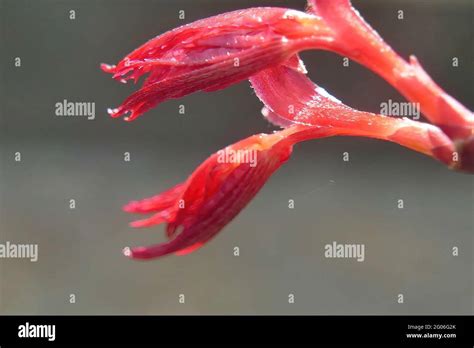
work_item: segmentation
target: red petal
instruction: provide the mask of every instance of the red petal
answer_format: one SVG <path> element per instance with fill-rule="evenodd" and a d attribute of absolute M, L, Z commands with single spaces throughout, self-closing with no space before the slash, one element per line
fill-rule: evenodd
<path fill-rule="evenodd" d="M 125 254 L 134 258 L 152 258 L 162 256 L 170 253 L 185 252 L 196 248 L 211 239 L 245 207 L 270 177 L 288 158 L 295 142 L 313 138 L 333 135 L 333 131 L 312 127 L 293 126 L 285 130 L 271 135 L 263 134 L 252 136 L 224 149 L 228 151 L 254 151 L 256 161 L 254 166 L 249 162 L 242 161 L 238 162 L 223 161 L 223 152 L 215 153 L 199 166 L 183 185 L 183 191 L 178 197 L 185 205 L 175 211 L 171 218 L 163 219 L 161 212 L 147 220 L 138 223 L 139 227 L 167 221 L 167 235 L 174 238 L 165 243 L 153 246 L 127 249 Z M 177 207 L 177 202 L 172 203 L 167 201 L 170 191 L 156 197 L 166 197 L 167 206 Z M 135 210 L 142 212 L 141 208 Z"/>
<path fill-rule="evenodd" d="M 178 184 L 170 189 L 158 195 L 139 201 L 133 201 L 124 206 L 124 211 L 131 213 L 147 213 L 159 211 L 172 207 L 178 199 L 183 192 L 184 184 Z"/>

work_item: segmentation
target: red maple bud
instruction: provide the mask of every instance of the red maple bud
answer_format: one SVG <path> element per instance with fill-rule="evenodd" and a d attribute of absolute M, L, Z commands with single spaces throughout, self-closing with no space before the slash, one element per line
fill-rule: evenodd
<path fill-rule="evenodd" d="M 124 82 L 129 79 L 136 81 L 144 74 L 149 74 L 141 89 L 130 96 L 118 108 L 108 111 L 113 118 L 130 113 L 126 120 L 131 121 L 154 106 L 170 98 L 179 98 L 197 91 L 215 91 L 245 79 L 265 68 L 283 63 L 294 53 L 318 44 L 324 47 L 330 38 L 323 22 L 316 16 L 293 10 L 281 8 L 253 8 L 223 14 L 197 21 L 170 31 L 149 41 L 128 55 L 115 66 L 101 64 L 103 71 L 114 74 L 114 79 Z"/>
<path fill-rule="evenodd" d="M 291 155 L 294 144 L 302 141 L 338 135 L 364 135 L 344 127 L 325 127 L 294 124 L 283 130 L 269 134 L 260 134 L 251 136 L 213 154 L 194 171 L 186 181 L 156 196 L 138 201 L 132 201 L 124 207 L 125 212 L 143 214 L 154 214 L 147 218 L 132 222 L 131 227 L 148 227 L 163 223 L 167 223 L 166 234 L 170 241 L 156 245 L 126 248 L 123 251 L 126 256 L 136 259 L 150 259 L 170 254 L 183 255 L 190 253 L 201 247 L 225 227 L 253 198 L 273 174 Z M 232 153 L 233 157 L 226 158 L 226 153 Z M 251 157 L 254 161 L 247 161 Z"/>
<path fill-rule="evenodd" d="M 292 150 L 292 146 L 299 138 L 291 135 L 302 134 L 307 127 L 301 127 L 296 125 L 286 130 L 269 135 L 265 134 L 254 135 L 213 154 L 194 171 L 186 181 L 159 195 L 144 200 L 131 202 L 124 207 L 125 211 L 133 213 L 154 213 L 150 218 L 133 222 L 132 227 L 146 227 L 162 223 L 167 223 L 166 233 L 170 241 L 154 246 L 125 249 L 124 254 L 133 258 L 146 259 L 161 256 L 171 253 L 182 255 L 195 250 L 212 238 L 242 210 L 256 194 L 268 179 L 288 158 Z M 313 127 L 311 131 L 316 133 L 320 131 Z M 330 133 L 321 130 L 321 135 Z M 227 157 L 229 153 L 233 155 Z"/>

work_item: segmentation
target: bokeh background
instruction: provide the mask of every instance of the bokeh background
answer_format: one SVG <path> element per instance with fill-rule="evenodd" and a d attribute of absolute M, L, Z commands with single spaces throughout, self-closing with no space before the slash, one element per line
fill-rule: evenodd
<path fill-rule="evenodd" d="M 121 256 L 122 247 L 164 242 L 163 226 L 137 231 L 127 225 L 133 218 L 120 210 L 127 201 L 153 195 L 185 179 L 209 154 L 251 134 L 274 130 L 260 115 L 261 106 L 246 81 L 217 93 L 197 93 L 176 101 L 166 102 L 130 124 L 107 116 L 106 107 L 115 107 L 137 87 L 118 84 L 98 69 L 101 62 L 114 63 L 150 38 L 176 26 L 222 12 L 246 7 L 272 5 L 303 9 L 305 1 L 252 0 L 162 0 L 115 1 L 0 0 L 1 27 L 0 243 L 39 243 L 39 260 L 35 264 L 27 260 L 0 259 L 0 314 L 468 314 L 473 312 L 473 177 L 451 171 L 431 159 L 392 144 L 370 139 L 348 138 L 323 139 L 297 145 L 291 159 L 270 180 L 248 207 L 209 244 L 187 257 L 172 256 L 149 262 L 136 262 Z M 468 0 L 353 1 L 363 16 L 404 58 L 413 53 L 438 83 L 469 108 L 473 109 L 472 26 L 473 2 Z M 371 72 L 353 63 L 344 68 L 341 57 L 331 53 L 314 51 L 302 53 L 311 78 L 347 104 L 362 110 L 380 112 L 380 102 L 404 100 L 395 90 Z M 63 100 L 96 102 L 96 119 L 55 117 L 55 103 Z M 324 258 L 324 245 L 331 242 L 365 244 L 365 261 Z M 131 162 L 123 162 L 123 152 L 131 152 Z M 69 210 L 69 199 L 76 199 L 76 210 Z M 350 152 L 350 162 L 342 161 L 342 152 Z M 460 247 L 460 256 L 452 256 L 452 246 Z M 397 294 L 404 293 L 405 303 L 397 304 Z M 22 67 L 14 67 L 14 57 L 21 57 Z M 405 209 L 397 209 L 397 199 L 404 199 Z M 17 150 L 22 153 L 22 162 L 13 161 Z M 178 302 L 179 293 L 187 296 L 185 305 Z M 69 10 L 76 10 L 76 20 L 69 20 Z M 185 10 L 185 21 L 178 19 L 178 10 Z M 459 67 L 452 67 L 452 57 L 459 57 Z M 295 294 L 295 304 L 288 304 L 289 293 Z M 404 10 L 404 20 L 397 19 L 397 10 Z M 288 199 L 295 200 L 295 209 L 288 209 Z M 240 247 L 240 257 L 233 256 L 233 247 Z M 69 303 L 69 294 L 76 294 L 76 304 Z M 178 113 L 179 104 L 185 105 L 185 116 Z"/>

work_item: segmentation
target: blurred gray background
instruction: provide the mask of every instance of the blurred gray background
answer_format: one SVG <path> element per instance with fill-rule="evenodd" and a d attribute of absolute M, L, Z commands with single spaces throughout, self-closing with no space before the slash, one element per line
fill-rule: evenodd
<path fill-rule="evenodd" d="M 193 254 L 181 257 L 173 256 L 147 262 L 131 261 L 120 254 L 124 246 L 153 244 L 165 240 L 162 225 L 140 231 L 127 227 L 134 217 L 122 212 L 121 207 L 130 200 L 148 197 L 184 180 L 208 155 L 246 136 L 275 129 L 260 116 L 261 105 L 246 81 L 216 93 L 199 93 L 160 105 L 130 124 L 107 116 L 106 109 L 117 105 L 138 87 L 116 83 L 99 69 L 100 62 L 114 63 L 147 40 L 179 25 L 226 11 L 255 6 L 281 6 L 303 9 L 306 1 L 250 0 L 165 0 L 113 1 L 1 0 L 1 31 L 0 243 L 39 243 L 39 260 L 35 264 L 27 260 L 0 259 L 0 314 L 468 314 L 473 312 L 473 176 L 452 172 L 434 160 L 391 143 L 359 138 L 330 138 L 297 145 L 291 160 L 277 172 L 245 210 L 212 241 Z M 404 57 L 414 53 L 436 82 L 468 107 L 473 109 L 472 31 L 473 1 L 391 1 L 353 1 L 365 19 Z M 393 88 L 369 71 L 351 62 L 350 67 L 343 67 L 341 57 L 328 52 L 305 52 L 303 56 L 312 79 L 344 102 L 359 109 L 379 112 L 381 101 L 405 101 Z M 331 242 L 365 244 L 365 262 L 324 258 L 324 245 Z M 96 102 L 96 119 L 55 117 L 55 103 L 63 100 Z M 131 163 L 123 162 L 123 152 L 131 152 Z M 350 162 L 342 162 L 342 152 L 350 152 Z M 14 57 L 21 57 L 22 67 L 14 68 Z M 69 210 L 69 199 L 76 199 L 76 210 Z M 452 256 L 452 246 L 460 247 L 459 257 Z M 186 20 L 178 20 L 178 10 L 185 10 Z M 186 106 L 186 115 L 177 113 L 180 103 Z M 405 209 L 397 209 L 397 199 L 404 199 Z M 404 294 L 405 304 L 397 304 L 397 294 Z M 13 161 L 17 150 L 22 153 L 22 162 Z M 452 57 L 459 57 L 459 68 L 452 67 Z M 187 296 L 185 305 L 178 302 L 179 293 Z M 69 10 L 76 10 L 76 20 L 69 20 Z M 404 10 L 404 20 L 397 20 L 397 10 Z M 288 209 L 288 199 L 295 200 L 295 210 Z M 69 304 L 69 294 L 76 294 L 76 304 Z M 289 293 L 295 294 L 295 304 L 288 304 Z M 240 257 L 233 256 L 234 246 L 240 247 Z"/>

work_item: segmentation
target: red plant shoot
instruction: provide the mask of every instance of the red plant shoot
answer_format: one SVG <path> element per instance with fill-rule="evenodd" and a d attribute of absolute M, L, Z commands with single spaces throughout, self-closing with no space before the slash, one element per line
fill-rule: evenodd
<path fill-rule="evenodd" d="M 170 31 L 151 40 L 128 55 L 115 66 L 102 64 L 102 70 L 113 74 L 114 79 L 124 82 L 132 78 L 135 82 L 144 74 L 149 74 L 141 89 L 125 100 L 123 104 L 116 109 L 108 111 L 112 117 L 117 117 L 130 113 L 126 120 L 131 121 L 154 106 L 170 98 L 179 98 L 197 91 L 213 91 L 221 89 L 245 79 L 270 66 L 282 64 L 294 53 L 300 50 L 309 48 L 316 43 L 323 45 L 330 39 L 328 30 L 318 18 L 301 12 L 279 8 L 253 8 L 223 14 L 195 22 Z"/>
<path fill-rule="evenodd" d="M 263 113 L 267 120 L 284 129 L 272 134 L 253 135 L 211 155 L 182 183 L 156 196 L 127 204 L 124 208 L 126 212 L 152 215 L 132 223 L 132 227 L 147 227 L 163 223 L 167 224 L 166 231 L 169 241 L 155 246 L 139 247 L 123 250 L 127 256 L 137 259 L 149 259 L 173 253 L 181 255 L 194 251 L 211 239 L 247 205 L 269 178 L 290 156 L 294 144 L 302 141 L 338 135 L 369 137 L 393 142 L 436 159 L 452 169 L 474 173 L 474 114 L 443 91 L 422 68 L 414 56 L 407 62 L 394 52 L 351 6 L 349 0 L 308 0 L 308 13 L 281 8 L 254 8 L 227 13 L 201 20 L 170 31 L 149 41 L 128 55 L 115 66 L 102 64 L 102 69 L 122 83 L 130 79 L 136 81 L 143 75 L 148 75 L 140 89 L 129 97 L 117 108 L 109 111 L 112 117 L 127 115 L 124 120 L 131 121 L 160 103 L 172 98 L 179 98 L 197 91 L 215 91 L 248 78 L 258 97 L 264 104 Z M 353 109 L 345 105 L 308 79 L 303 63 L 296 53 L 309 49 L 322 49 L 332 51 L 356 61 L 378 74 L 411 101 L 419 103 L 422 111 L 431 124 L 403 118 L 394 118 Z M 226 151 L 255 154 L 255 165 L 246 161 L 222 161 L 219 156 Z"/>

